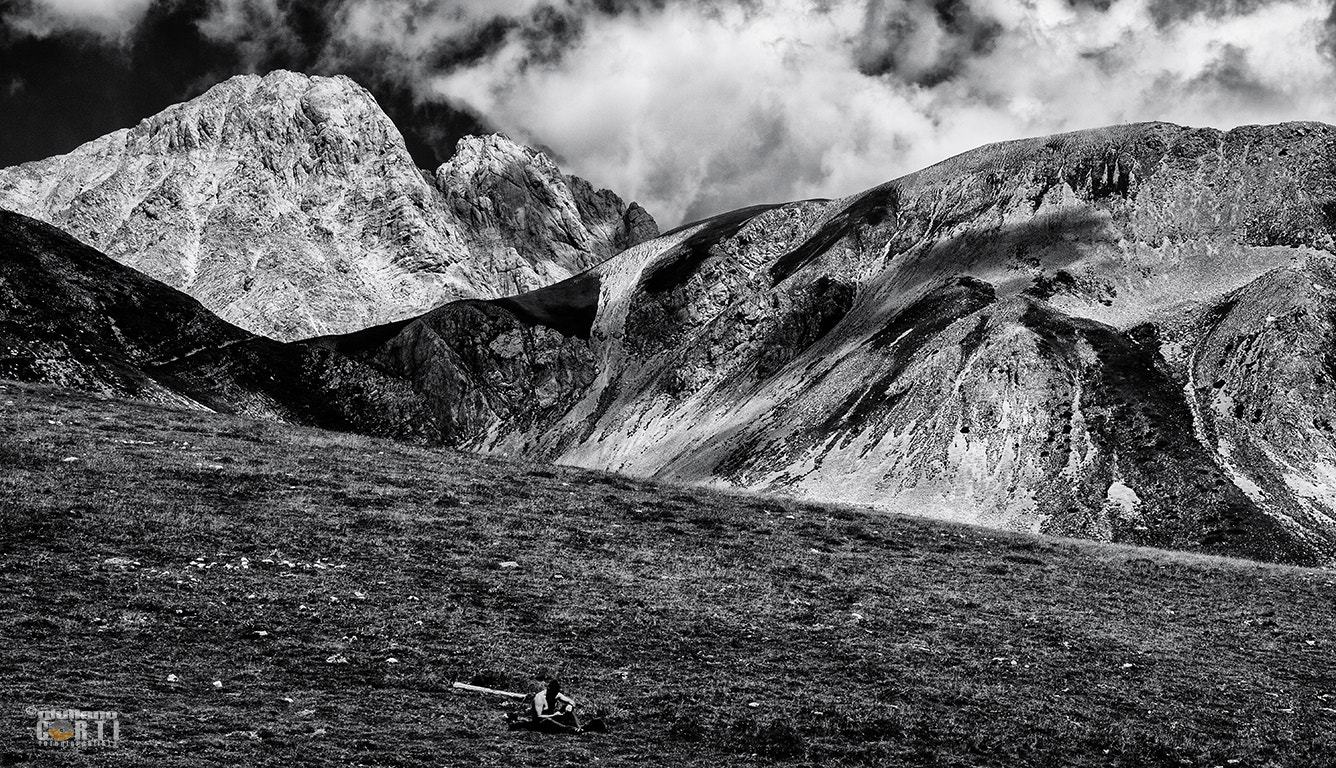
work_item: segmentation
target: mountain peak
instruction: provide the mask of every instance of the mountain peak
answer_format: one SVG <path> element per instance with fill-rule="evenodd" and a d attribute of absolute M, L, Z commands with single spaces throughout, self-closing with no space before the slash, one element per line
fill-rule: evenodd
<path fill-rule="evenodd" d="M 109 142 L 106 161 L 77 169 L 90 179 L 69 210 L 131 251 L 174 257 L 194 246 L 188 284 L 206 296 L 241 275 L 250 306 L 319 319 L 379 296 L 402 301 L 384 275 L 433 276 L 458 253 L 510 293 L 537 274 L 554 285 L 503 300 L 450 302 L 410 321 L 301 345 L 215 344 L 213 357 L 151 354 L 194 401 L 245 411 L 258 401 L 244 389 L 260 381 L 267 414 L 431 439 L 461 447 L 666 479 L 872 506 L 1009 528 L 1304 564 L 1336 563 L 1336 435 L 1330 415 L 1336 406 L 1330 351 L 1336 344 L 1336 129 L 1316 123 L 1198 130 L 1160 123 L 1107 128 L 992 145 L 843 199 L 754 206 L 679 228 L 584 271 L 646 225 L 641 209 L 558 170 L 547 156 L 498 136 L 471 137 L 433 177 L 365 151 L 339 170 L 255 164 L 261 141 L 142 157 Z M 41 334 L 52 300 L 40 297 L 15 313 L 8 333 L 27 346 L 27 376 L 66 381 L 65 352 Z M 120 355 L 119 322 L 100 325 L 101 347 Z M 342 387 L 343 397 L 308 397 L 321 386 Z M 448 226 L 455 241 L 431 238 Z"/>
<path fill-rule="evenodd" d="M 584 193 L 587 183 L 562 175 L 550 158 L 496 135 L 461 142 L 461 156 L 437 172 L 434 185 L 414 163 L 399 132 L 368 91 L 345 76 L 326 77 L 281 71 L 232 77 L 195 98 L 59 156 L 0 171 L 0 206 L 54 224 L 112 257 L 198 299 L 223 318 L 253 332 L 284 340 L 350 331 L 415 315 L 449 300 L 519 293 L 556 282 L 607 258 L 626 245 L 658 232 L 610 193 Z"/>
<path fill-rule="evenodd" d="M 345 75 L 321 76 L 280 69 L 263 74 L 242 74 L 233 76 L 211 87 L 194 100 L 169 107 L 168 111 L 193 103 L 201 99 L 228 98 L 229 94 L 267 94 L 288 99 L 299 99 L 306 94 L 315 91 L 327 94 L 339 94 L 347 100 L 375 103 L 374 97 L 358 83 Z"/>
<path fill-rule="evenodd" d="M 454 155 L 435 171 L 436 187 L 446 194 L 473 194 L 481 187 L 494 188 L 497 179 L 507 179 L 518 186 L 527 183 L 560 183 L 561 175 L 555 164 L 545 154 L 518 144 L 502 133 L 478 136 L 465 136 L 457 142 Z"/>
<path fill-rule="evenodd" d="M 260 150 L 267 164 L 280 166 L 295 161 L 309 167 L 320 162 L 342 165 L 370 152 L 394 154 L 397 162 L 412 163 L 401 135 L 370 93 L 346 76 L 321 77 L 280 70 L 264 75 L 240 75 L 219 83 L 191 101 L 171 107 L 141 122 L 127 135 L 127 141 L 147 136 L 146 150 L 161 153 L 237 148 Z"/>
<path fill-rule="evenodd" d="M 580 177 L 563 175 L 557 165 L 543 152 L 516 143 L 504 134 L 463 137 L 457 144 L 455 155 L 435 172 L 435 186 L 448 200 L 453 211 L 476 232 L 504 231 L 525 233 L 518 245 L 497 239 L 489 240 L 500 253 L 512 248 L 526 260 L 534 260 L 533 246 L 539 244 L 588 269 L 626 247 L 659 234 L 657 226 L 639 206 L 629 207 L 614 192 L 596 189 Z"/>
<path fill-rule="evenodd" d="M 527 164 L 556 168 L 555 164 L 545 153 L 527 146 L 517 143 L 504 133 L 481 135 L 468 135 L 458 139 L 453 157 L 442 165 L 442 169 L 449 167 L 460 172 L 475 170 L 490 163 L 513 161 L 523 162 Z"/>

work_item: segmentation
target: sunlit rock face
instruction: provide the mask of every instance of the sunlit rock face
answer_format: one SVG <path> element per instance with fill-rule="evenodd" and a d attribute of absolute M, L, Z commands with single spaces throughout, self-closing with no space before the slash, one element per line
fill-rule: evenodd
<path fill-rule="evenodd" d="M 1335 329 L 1336 131 L 1323 124 L 1293 124 L 1222 131 L 1140 124 L 985 147 L 849 198 L 747 208 L 643 242 L 574 280 L 503 302 L 450 304 L 350 353 L 416 383 L 442 418 L 440 439 L 461 446 L 668 479 L 862 504 L 1001 527 L 1305 563 L 1331 562 L 1336 554 L 1336 368 L 1331 361 Z"/>
<path fill-rule="evenodd" d="M 278 71 L 267 76 L 236 76 L 199 97 L 84 145 L 66 155 L 0 170 L 0 206 L 53 224 L 116 259 L 194 297 L 223 318 L 253 332 L 284 340 L 348 331 L 412 316 L 456 298 L 498 296 L 534 289 L 566 278 L 657 232 L 652 218 L 642 209 L 580 179 L 562 175 L 548 157 L 498 136 L 464 138 L 452 160 L 430 175 L 416 168 L 397 129 L 365 90 L 345 77 L 324 78 Z"/>

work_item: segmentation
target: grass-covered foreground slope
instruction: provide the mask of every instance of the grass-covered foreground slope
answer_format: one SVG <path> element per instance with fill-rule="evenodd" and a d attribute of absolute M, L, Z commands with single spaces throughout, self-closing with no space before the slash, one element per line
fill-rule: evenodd
<path fill-rule="evenodd" d="M 1336 751 L 1336 574 L 1020 535 L 863 511 L 667 487 L 577 469 L 548 467 L 0 382 L 0 765 L 673 765 L 1204 766 L 1329 766 Z M 558 668 L 571 693 L 606 712 L 611 732 L 576 739 L 506 731 L 499 702 L 451 690 L 452 680 L 525 688 L 547 666 Z M 31 746 L 29 706 L 118 710 L 125 717 L 123 748 L 111 752 L 40 754 Z"/>

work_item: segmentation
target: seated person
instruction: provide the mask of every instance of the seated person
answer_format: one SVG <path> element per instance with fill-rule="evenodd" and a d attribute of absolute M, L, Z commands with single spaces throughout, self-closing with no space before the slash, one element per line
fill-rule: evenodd
<path fill-rule="evenodd" d="M 575 712 L 575 700 L 561 692 L 559 680 L 551 679 L 545 689 L 534 694 L 531 701 L 531 706 L 533 721 L 536 725 L 552 727 L 579 732 L 581 728 L 578 717 Z"/>
<path fill-rule="evenodd" d="M 523 715 L 512 715 L 510 725 L 511 730 L 522 729 L 535 730 L 548 733 L 582 733 L 584 730 L 575 711 L 576 704 L 573 698 L 561 693 L 559 680 L 551 679 L 546 688 L 531 695 L 528 700 L 527 720 Z"/>

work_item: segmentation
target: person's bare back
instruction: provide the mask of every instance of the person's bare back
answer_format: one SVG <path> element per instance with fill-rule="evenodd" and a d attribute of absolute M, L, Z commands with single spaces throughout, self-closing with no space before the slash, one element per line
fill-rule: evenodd
<path fill-rule="evenodd" d="M 575 711 L 576 703 L 574 699 L 561 692 L 560 683 L 557 679 L 550 679 L 546 688 L 531 695 L 528 699 L 528 718 L 516 717 L 512 719 L 510 727 L 514 729 L 529 729 L 552 733 L 580 733 L 584 730 Z"/>

